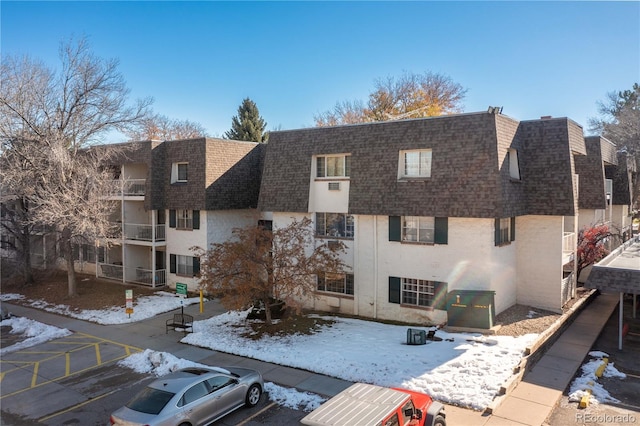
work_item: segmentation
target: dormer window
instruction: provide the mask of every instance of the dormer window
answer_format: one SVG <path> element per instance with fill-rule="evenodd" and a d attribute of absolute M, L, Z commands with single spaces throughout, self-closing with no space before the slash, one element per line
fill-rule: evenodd
<path fill-rule="evenodd" d="M 398 173 L 399 179 L 408 178 L 429 178 L 431 175 L 432 151 L 431 149 L 426 149 L 422 150 L 410 150 L 400 151 L 399 158 L 399 168 Z"/>
<path fill-rule="evenodd" d="M 188 180 L 188 162 L 178 162 L 172 164 L 171 179 L 171 183 L 186 183 Z"/>
<path fill-rule="evenodd" d="M 510 178 L 515 180 L 519 180 L 521 179 L 520 175 L 520 171 L 518 159 L 518 153 L 516 149 L 508 149 L 508 162 L 509 168 Z"/>
<path fill-rule="evenodd" d="M 316 157 L 316 177 L 320 178 L 337 177 L 350 177 L 350 155 L 328 155 L 326 156 L 320 156 Z"/>

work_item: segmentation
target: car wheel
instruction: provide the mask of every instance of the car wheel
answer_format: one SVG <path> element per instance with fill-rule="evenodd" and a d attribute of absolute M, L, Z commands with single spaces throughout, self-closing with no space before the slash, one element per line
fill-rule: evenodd
<path fill-rule="evenodd" d="M 262 391 L 261 390 L 260 386 L 257 384 L 253 384 L 249 389 L 246 396 L 246 405 L 250 407 L 257 405 L 260 399 Z"/>
<path fill-rule="evenodd" d="M 191 424 L 189 423 L 182 423 L 178 426 L 191 426 Z"/>
<path fill-rule="evenodd" d="M 446 422 L 444 417 L 440 415 L 437 415 L 434 420 L 433 426 L 446 426 Z"/>

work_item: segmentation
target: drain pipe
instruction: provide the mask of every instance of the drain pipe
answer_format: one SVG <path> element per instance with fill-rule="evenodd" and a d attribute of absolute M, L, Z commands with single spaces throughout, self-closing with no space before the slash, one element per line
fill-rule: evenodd
<path fill-rule="evenodd" d="M 623 300 L 624 292 L 620 292 L 619 301 L 619 337 L 618 342 L 619 340 L 618 349 L 622 351 L 623 330 Z"/>

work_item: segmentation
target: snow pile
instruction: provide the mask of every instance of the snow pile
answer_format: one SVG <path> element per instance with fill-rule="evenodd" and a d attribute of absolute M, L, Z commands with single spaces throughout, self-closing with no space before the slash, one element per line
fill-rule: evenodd
<path fill-rule="evenodd" d="M 158 352 L 147 349 L 143 352 L 136 353 L 118 362 L 118 365 L 129 368 L 138 373 L 149 374 L 159 377 L 163 376 L 179 369 L 193 367 L 210 367 L 210 366 L 175 357 L 174 355 L 164 352 Z M 280 386 L 270 382 L 265 382 L 265 390 L 268 394 L 269 399 L 277 403 L 282 406 L 294 409 L 298 409 L 309 412 L 321 405 L 326 400 L 319 395 L 306 392 L 301 392 L 295 389 L 287 388 Z"/>
<path fill-rule="evenodd" d="M 583 396 L 588 395 L 587 389 L 591 389 L 591 394 L 589 400 L 590 404 L 596 404 L 600 402 L 610 402 L 617 403 L 621 401 L 611 396 L 608 391 L 604 388 L 602 384 L 598 383 L 598 378 L 595 373 L 598 368 L 603 364 L 603 358 L 610 356 L 602 351 L 592 351 L 588 353 L 592 359 L 581 366 L 582 375 L 574 380 L 570 386 L 569 399 L 570 402 L 579 402 Z M 626 375 L 615 368 L 613 363 L 608 363 L 603 374 L 604 377 L 611 377 L 625 379 Z"/>
<path fill-rule="evenodd" d="M 182 298 L 172 293 L 160 291 L 150 296 L 142 296 L 135 298 L 133 314 L 129 315 L 125 313 L 125 299 L 123 294 L 123 305 L 103 310 L 90 310 L 78 311 L 72 310 L 68 305 L 52 305 L 42 300 L 28 300 L 30 306 L 35 308 L 79 319 L 93 322 L 105 325 L 130 323 L 139 321 L 150 318 L 160 313 L 168 312 L 177 309 L 181 307 L 199 303 L 199 297 L 187 298 Z M 22 295 L 8 294 L 2 296 L 2 300 L 25 299 Z"/>
<path fill-rule="evenodd" d="M 324 326 L 313 335 L 265 336 L 258 340 L 241 337 L 250 331 L 245 312 L 234 311 L 195 323 L 195 332 L 183 338 L 181 342 L 269 362 L 307 370 L 355 382 L 364 382 L 389 387 L 401 387 L 429 394 L 439 401 L 480 410 L 488 406 L 511 375 L 523 356 L 524 351 L 538 336 L 532 334 L 515 338 L 507 336 L 493 336 L 489 338 L 478 335 L 438 331 L 436 335 L 444 340 L 416 346 L 406 344 L 407 327 L 348 318 L 322 316 L 318 318 L 334 321 L 331 325 Z"/>
<path fill-rule="evenodd" d="M 26 339 L 10 346 L 0 348 L 0 355 L 4 355 L 8 353 L 17 351 L 29 347 L 72 334 L 69 330 L 47 325 L 27 318 L 17 317 L 13 317 L 0 322 L 0 326 L 5 327 L 11 327 L 10 334 L 22 334 Z"/>

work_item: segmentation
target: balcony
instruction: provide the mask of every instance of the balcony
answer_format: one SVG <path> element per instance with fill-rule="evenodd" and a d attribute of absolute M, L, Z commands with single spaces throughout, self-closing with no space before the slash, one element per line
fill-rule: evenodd
<path fill-rule="evenodd" d="M 153 271 L 153 270 L 140 267 L 123 267 L 123 265 L 117 264 L 98 263 L 98 277 L 122 281 L 124 276 L 125 281 L 155 287 L 166 286 L 166 270 L 164 269 Z"/>
<path fill-rule="evenodd" d="M 165 224 L 155 225 L 155 241 L 154 238 L 153 229 L 154 225 L 146 224 L 138 224 L 124 223 L 124 239 L 129 240 L 145 241 L 149 242 L 160 241 L 165 241 Z"/>
<path fill-rule="evenodd" d="M 562 243 L 563 264 L 573 261 L 575 257 L 576 243 L 576 234 L 572 232 L 564 232 Z"/>
<path fill-rule="evenodd" d="M 112 195 L 137 196 L 145 196 L 146 179 L 129 179 L 124 181 L 120 180 L 114 180 L 112 184 L 113 186 L 113 190 Z"/>

